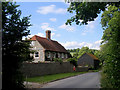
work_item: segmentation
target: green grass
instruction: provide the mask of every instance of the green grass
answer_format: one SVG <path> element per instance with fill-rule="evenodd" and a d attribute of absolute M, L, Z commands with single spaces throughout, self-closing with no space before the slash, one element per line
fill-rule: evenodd
<path fill-rule="evenodd" d="M 42 83 L 40 84 L 45 83 L 52 81 L 59 79 L 60 79 L 68 77 L 77 75 L 82 74 L 87 72 L 74 72 L 72 73 L 64 73 L 51 75 L 40 76 L 38 77 L 27 78 L 27 81 L 29 82 L 33 82 Z"/>

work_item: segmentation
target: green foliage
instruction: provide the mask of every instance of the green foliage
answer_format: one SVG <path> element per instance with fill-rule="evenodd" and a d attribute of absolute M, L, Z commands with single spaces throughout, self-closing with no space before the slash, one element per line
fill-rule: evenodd
<path fill-rule="evenodd" d="M 105 58 L 104 63 L 103 69 L 101 82 L 101 86 L 104 88 L 120 88 L 120 61 L 120 38 L 119 40 L 120 32 L 120 7 L 117 7 L 113 5 L 114 6 L 110 6 L 109 5 L 108 10 L 104 11 L 103 15 L 102 13 L 102 18 L 101 23 L 103 27 L 104 31 L 103 37 L 102 38 L 104 43 L 101 49 L 103 50 L 104 58 Z"/>
<path fill-rule="evenodd" d="M 15 4 L 17 3 L 7 2 L 3 2 L 2 5 L 2 61 L 3 81 L 3 89 L 7 90 L 12 89 L 21 89 L 23 90 L 24 86 L 23 84 L 23 80 L 21 72 L 20 73 L 19 69 L 21 66 L 23 61 L 30 59 L 31 59 L 30 55 L 30 51 L 31 52 L 29 48 L 30 48 L 30 42 L 28 41 L 23 41 L 21 37 L 29 35 L 30 30 L 28 30 L 28 27 L 31 26 L 30 21 L 29 23 L 30 17 L 31 16 L 20 18 L 21 14 L 21 11 L 16 8 L 20 6 Z"/>
<path fill-rule="evenodd" d="M 72 57 L 77 59 L 78 53 L 80 49 L 78 48 L 76 49 L 68 49 L 68 50 L 72 56 Z"/>
<path fill-rule="evenodd" d="M 84 53 L 89 53 L 94 55 L 94 52 L 98 50 L 90 49 L 87 47 L 83 47 L 79 50 L 78 57 L 77 56 L 78 60 Z"/>
<path fill-rule="evenodd" d="M 69 52 L 79 52 L 80 49 L 78 48 L 76 49 L 68 49 Z"/>
<path fill-rule="evenodd" d="M 73 53 L 73 58 L 76 58 L 77 60 L 78 54 L 79 56 L 78 52 L 74 52 L 76 53 Z"/>
<path fill-rule="evenodd" d="M 98 54 L 95 55 L 96 51 L 97 52 L 99 51 L 94 49 L 90 49 L 87 47 L 82 47 L 81 49 L 77 48 L 79 49 L 71 49 L 67 50 L 72 54 L 74 55 L 72 55 L 74 59 L 75 58 L 78 59 L 85 53 L 90 53 L 94 55 L 96 56 Z"/>
<path fill-rule="evenodd" d="M 100 62 L 100 66 L 102 66 L 105 59 L 105 54 L 104 53 L 106 52 L 102 51 L 106 48 L 103 49 L 102 47 L 100 50 L 96 50 L 94 53 L 94 54 L 98 59 L 99 57 Z M 100 46 L 103 47 L 103 45 Z"/>
<path fill-rule="evenodd" d="M 70 13 L 75 13 L 75 15 L 71 17 L 71 18 L 67 20 L 66 25 L 69 25 L 67 24 L 71 25 L 72 23 L 73 22 L 74 22 L 78 25 L 82 25 L 86 24 L 84 25 L 88 24 L 89 21 L 94 21 L 95 19 L 98 15 L 99 13 L 100 15 L 100 12 L 105 10 L 107 7 L 107 5 L 111 5 L 116 4 L 114 5 L 118 7 L 119 5 L 120 7 L 119 3 L 111 2 L 113 3 L 109 2 L 71 2 L 69 8 L 66 10 Z M 66 1 L 67 3 L 67 0 Z"/>
<path fill-rule="evenodd" d="M 53 59 L 55 62 L 59 62 L 61 65 L 63 62 L 64 61 L 60 58 L 55 58 Z"/>
<path fill-rule="evenodd" d="M 77 66 L 77 59 L 75 58 L 68 58 L 67 61 L 68 61 L 74 65 L 75 66 Z"/>

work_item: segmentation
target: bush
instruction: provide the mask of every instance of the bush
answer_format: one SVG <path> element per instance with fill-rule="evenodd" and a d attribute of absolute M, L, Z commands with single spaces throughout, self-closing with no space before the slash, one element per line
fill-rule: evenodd
<path fill-rule="evenodd" d="M 76 68 L 78 66 L 77 63 L 78 60 L 74 58 L 70 58 L 66 60 L 68 61 L 74 65 Z"/>
<path fill-rule="evenodd" d="M 55 62 L 59 62 L 61 65 L 63 62 L 64 61 L 60 58 L 55 58 L 53 59 Z"/>

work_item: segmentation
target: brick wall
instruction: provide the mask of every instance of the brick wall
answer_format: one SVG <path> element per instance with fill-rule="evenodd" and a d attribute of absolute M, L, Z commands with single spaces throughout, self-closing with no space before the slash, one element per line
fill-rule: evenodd
<path fill-rule="evenodd" d="M 73 72 L 73 65 L 68 62 L 64 62 L 61 64 L 57 62 L 53 63 L 24 63 L 21 69 L 22 73 L 23 71 L 24 76 L 31 77 L 39 76 L 46 75 L 50 74 L 63 73 Z M 80 69 L 81 68 L 75 70 L 82 71 L 86 71 L 89 69 L 87 68 L 80 67 L 82 68 Z"/>

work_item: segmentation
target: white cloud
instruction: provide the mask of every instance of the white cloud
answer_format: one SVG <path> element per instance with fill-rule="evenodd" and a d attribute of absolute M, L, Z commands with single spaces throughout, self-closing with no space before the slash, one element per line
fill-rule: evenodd
<path fill-rule="evenodd" d="M 100 41 L 96 41 L 95 44 L 98 44 L 102 42 L 102 40 L 98 40 Z"/>
<path fill-rule="evenodd" d="M 50 5 L 48 6 L 43 6 L 38 8 L 37 12 L 41 14 L 56 13 L 54 14 L 62 14 L 67 12 L 67 9 L 61 8 L 56 8 L 56 5 Z"/>
<path fill-rule="evenodd" d="M 40 29 L 40 25 L 38 24 L 32 24 L 31 28 L 34 29 Z"/>
<path fill-rule="evenodd" d="M 34 36 L 35 35 L 28 35 L 27 38 L 30 38 Z"/>
<path fill-rule="evenodd" d="M 56 37 L 60 37 L 61 35 L 60 34 L 56 34 Z"/>
<path fill-rule="evenodd" d="M 51 37 L 53 37 L 55 34 L 56 33 L 51 33 Z"/>
<path fill-rule="evenodd" d="M 29 39 L 35 35 L 42 37 L 46 37 L 45 34 L 45 32 L 44 34 L 42 33 L 38 33 L 33 35 L 28 35 L 27 37 L 23 37 L 22 40 L 25 40 L 25 38 Z M 60 34 L 52 33 L 51 34 L 51 38 L 54 37 L 60 37 L 61 35 Z"/>
<path fill-rule="evenodd" d="M 54 18 L 50 18 L 49 20 L 53 22 L 54 22 L 58 19 Z"/>
<path fill-rule="evenodd" d="M 62 36 L 59 34 L 54 33 L 52 34 L 51 35 L 51 36 L 58 37 Z"/>
<path fill-rule="evenodd" d="M 94 29 L 91 29 L 90 27 L 86 27 L 82 30 L 84 31 L 80 34 L 82 35 L 86 35 L 92 33 L 94 33 Z"/>
<path fill-rule="evenodd" d="M 42 33 L 37 33 L 39 34 L 35 34 L 41 37 L 45 37 L 46 36 Z"/>
<path fill-rule="evenodd" d="M 47 30 L 56 31 L 54 28 L 50 27 L 49 28 L 49 23 L 42 23 L 41 28 L 43 30 Z"/>
<path fill-rule="evenodd" d="M 64 43 L 60 43 L 67 49 L 69 49 L 82 48 L 84 46 L 85 47 L 86 46 L 90 48 L 91 49 L 95 49 L 99 50 L 100 48 L 100 42 L 103 40 L 99 40 L 92 43 L 82 42 L 80 42 L 82 43 L 74 41 Z"/>
<path fill-rule="evenodd" d="M 96 28 L 97 24 L 98 17 L 97 19 L 96 17 L 95 21 L 88 22 L 88 25 L 85 25 L 83 29 L 83 33 L 82 31 L 81 35 L 87 35 L 89 33 L 94 33 L 94 29 Z M 81 19 L 81 21 L 82 21 L 82 20 Z"/>
<path fill-rule="evenodd" d="M 36 33 L 38 34 L 34 34 L 41 37 L 45 37 L 46 36 L 42 33 Z M 34 36 L 35 35 L 28 35 L 28 38 L 30 38 Z"/>
<path fill-rule="evenodd" d="M 68 25 L 62 24 L 64 25 L 59 26 L 58 28 L 67 30 L 68 31 L 75 31 L 75 27 Z"/>
<path fill-rule="evenodd" d="M 35 35 L 28 35 L 27 37 L 23 37 L 22 40 L 25 40 L 25 38 L 29 39 Z M 45 37 L 46 36 L 42 33 L 36 33 L 38 34 L 34 34 L 41 37 Z"/>
<path fill-rule="evenodd" d="M 81 22 L 84 20 L 77 20 Z"/>

